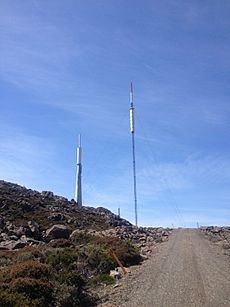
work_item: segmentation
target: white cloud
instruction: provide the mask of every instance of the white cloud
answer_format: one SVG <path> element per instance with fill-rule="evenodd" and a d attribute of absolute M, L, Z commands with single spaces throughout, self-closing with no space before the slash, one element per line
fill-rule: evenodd
<path fill-rule="evenodd" d="M 201 186 L 204 188 L 209 188 L 214 185 L 217 186 L 222 184 L 230 179 L 229 168 L 230 170 L 230 161 L 227 157 L 220 155 L 215 155 L 205 156 L 197 154 L 189 155 L 186 160 L 180 162 L 158 163 L 154 164 L 153 162 L 149 165 L 138 172 L 140 190 L 146 195 L 154 195 L 168 190 L 179 191 L 187 191 L 195 189 Z"/>
<path fill-rule="evenodd" d="M 58 165 L 55 166 L 55 161 L 57 158 L 55 145 L 49 140 L 44 137 L 39 137 L 21 132 L 18 131 L 11 128 L 10 129 L 5 127 L 7 131 L 1 130 L 0 136 L 1 140 L 0 147 L 0 178 L 4 180 L 27 186 L 29 188 L 33 188 L 41 190 L 54 189 L 52 190 L 57 191 L 63 176 L 63 170 L 58 169 Z"/>

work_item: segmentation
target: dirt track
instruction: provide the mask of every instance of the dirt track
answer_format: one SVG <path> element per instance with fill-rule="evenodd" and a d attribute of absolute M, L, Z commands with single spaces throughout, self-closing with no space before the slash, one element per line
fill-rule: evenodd
<path fill-rule="evenodd" d="M 157 248 L 153 256 L 142 265 L 135 273 L 125 277 L 119 289 L 114 293 L 113 303 L 106 306 L 141 307 L 188 307 L 192 306 L 213 307 L 230 306 L 230 257 L 225 255 L 221 247 L 216 245 L 205 238 L 198 230 L 192 229 L 182 229 L 180 230 L 175 230 L 167 242 L 164 243 Z"/>

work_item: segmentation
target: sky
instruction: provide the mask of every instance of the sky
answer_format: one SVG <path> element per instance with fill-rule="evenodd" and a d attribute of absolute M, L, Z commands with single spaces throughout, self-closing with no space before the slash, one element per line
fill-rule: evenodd
<path fill-rule="evenodd" d="M 120 207 L 121 216 L 135 223 L 134 211 L 132 165 L 131 137 L 129 129 L 129 86 L 132 79 L 134 93 L 138 218 L 138 226 L 193 227 L 200 225 L 230 225 L 230 141 L 229 137 L 230 119 L 230 2 L 226 0 L 219 1 L 153 0 L 135 1 L 111 0 L 64 0 L 0 0 L 0 179 L 13 182 L 39 191 L 48 190 L 72 200 L 74 196 L 75 184 L 77 136 L 81 132 L 83 151 L 83 204 L 91 206 L 102 206 L 116 213 Z"/>

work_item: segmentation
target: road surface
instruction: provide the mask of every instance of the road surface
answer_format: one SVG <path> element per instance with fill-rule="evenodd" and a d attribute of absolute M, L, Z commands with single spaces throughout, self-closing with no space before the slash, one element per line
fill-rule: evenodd
<path fill-rule="evenodd" d="M 127 276 L 126 281 L 120 290 L 120 297 L 117 297 L 117 306 L 128 307 L 190 307 L 194 306 L 199 307 L 220 307 L 225 306 L 230 307 L 230 257 L 226 255 L 221 247 L 209 241 L 199 230 L 193 229 L 180 229 L 174 231 L 169 240 L 158 247 L 152 257 L 144 263 L 136 274 Z"/>

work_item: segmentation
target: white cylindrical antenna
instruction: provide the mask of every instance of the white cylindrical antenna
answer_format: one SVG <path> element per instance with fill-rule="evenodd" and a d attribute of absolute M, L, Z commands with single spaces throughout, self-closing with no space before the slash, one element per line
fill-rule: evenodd
<path fill-rule="evenodd" d="M 81 146 L 81 135 L 79 134 L 78 142 L 77 153 L 77 164 L 81 164 L 82 149 Z"/>
<path fill-rule="evenodd" d="M 130 87 L 130 132 L 133 133 L 134 133 L 134 112 L 133 97 L 133 93 L 132 82 L 131 80 Z"/>
<path fill-rule="evenodd" d="M 134 107 L 130 108 L 130 132 L 133 133 L 134 133 L 134 108 L 132 108 Z"/>
<path fill-rule="evenodd" d="M 81 136 L 79 133 L 78 145 L 76 155 L 77 164 L 76 167 L 76 183 L 75 194 L 75 198 L 74 198 L 78 206 L 82 207 L 82 184 L 81 180 L 82 174 L 82 166 L 81 162 L 82 158 L 81 138 Z"/>
<path fill-rule="evenodd" d="M 131 80 L 130 87 L 130 130 L 132 137 L 132 148 L 133 166 L 133 175 L 134 193 L 134 200 L 135 218 L 135 225 L 138 226 L 137 209 L 137 196 L 136 177 L 136 169 L 135 150 L 135 144 L 134 131 L 135 133 L 134 124 L 134 113 L 133 94 L 133 89 L 132 82 Z"/>

